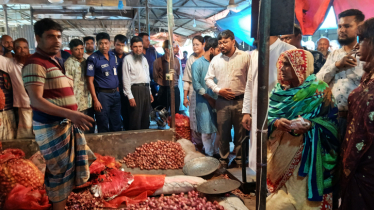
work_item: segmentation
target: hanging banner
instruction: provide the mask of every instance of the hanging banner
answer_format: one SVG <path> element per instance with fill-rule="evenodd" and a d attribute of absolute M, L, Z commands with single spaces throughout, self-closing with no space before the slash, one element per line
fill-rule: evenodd
<path fill-rule="evenodd" d="M 333 0 L 296 0 L 295 3 L 295 11 L 296 17 L 299 23 L 303 33 L 303 35 L 313 35 L 323 22 L 327 13 L 327 12 L 331 5 Z M 366 0 L 369 1 L 373 1 L 371 0 Z M 335 1 L 339 2 L 339 0 Z M 352 0 L 353 3 L 354 0 Z"/>
<path fill-rule="evenodd" d="M 337 20 L 338 19 L 338 15 L 342 12 L 349 9 L 357 9 L 363 12 L 365 16 L 365 20 L 366 19 L 373 17 L 374 17 L 374 5 L 373 0 L 335 0 L 333 4 L 336 16 Z"/>

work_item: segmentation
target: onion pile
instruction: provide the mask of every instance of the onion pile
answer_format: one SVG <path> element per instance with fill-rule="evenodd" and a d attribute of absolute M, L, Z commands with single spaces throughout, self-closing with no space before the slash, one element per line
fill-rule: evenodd
<path fill-rule="evenodd" d="M 12 159 L 0 164 L 0 197 L 5 196 L 14 188 L 17 183 L 22 185 L 26 187 L 30 187 L 35 190 L 36 189 L 44 189 L 44 177 L 40 170 L 29 160 L 21 159 Z"/>
<path fill-rule="evenodd" d="M 180 144 L 175 142 L 159 140 L 160 141 L 143 144 L 141 147 L 136 148 L 136 151 L 127 155 L 127 156 L 123 158 L 123 162 L 126 163 L 127 167 L 131 168 L 135 168 L 137 167 L 141 169 L 152 170 L 152 169 L 156 170 L 161 169 L 163 170 L 168 169 L 182 169 L 184 165 L 184 161 L 185 153 L 182 148 Z"/>
<path fill-rule="evenodd" d="M 171 197 L 165 197 L 162 195 L 158 198 L 152 197 L 151 199 L 149 196 L 147 200 L 138 204 L 133 204 L 128 206 L 126 210 L 162 210 L 166 209 L 171 210 L 224 210 L 224 207 L 219 205 L 217 201 L 211 202 L 207 201 L 206 197 L 201 197 L 198 192 L 194 191 L 190 191 L 186 196 L 182 193 L 178 195 L 173 194 Z"/>
<path fill-rule="evenodd" d="M 65 205 L 65 210 L 85 210 L 102 209 L 104 206 L 103 200 L 100 198 L 96 198 L 92 195 L 88 189 L 84 191 L 79 193 L 77 193 L 71 192 L 67 200 L 66 207 Z"/>

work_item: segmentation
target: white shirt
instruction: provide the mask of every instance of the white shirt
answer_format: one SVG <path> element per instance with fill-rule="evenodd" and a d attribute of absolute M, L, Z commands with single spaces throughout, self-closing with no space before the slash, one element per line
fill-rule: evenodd
<path fill-rule="evenodd" d="M 186 63 L 186 66 L 184 71 L 183 80 L 184 81 L 183 90 L 193 91 L 192 82 L 192 68 L 191 70 L 192 65 L 198 58 L 193 55 L 195 54 L 192 54 L 188 59 Z"/>
<path fill-rule="evenodd" d="M 250 114 L 251 112 L 256 113 L 257 111 L 257 107 L 258 85 L 258 50 L 254 50 L 251 54 L 251 59 L 248 77 L 248 80 L 246 86 L 243 104 L 243 109 L 242 114 L 246 113 Z M 276 64 L 280 55 L 284 52 L 288 50 L 296 49 L 297 48 L 284 42 L 278 39 L 270 46 L 269 69 L 269 84 L 268 89 L 269 95 L 272 90 L 278 82 L 277 79 L 278 74 Z"/>
<path fill-rule="evenodd" d="M 87 58 L 91 55 L 86 54 L 85 52 L 83 56 L 85 59 L 89 59 Z"/>
<path fill-rule="evenodd" d="M 232 92 L 234 92 L 236 97 L 237 96 L 244 94 L 247 80 L 247 76 L 250 63 L 250 55 L 247 53 L 238 49 L 236 49 L 234 53 L 230 58 L 226 56 L 221 53 L 213 58 L 210 64 L 205 80 L 207 87 L 213 90 L 217 95 L 219 92 L 222 88 L 230 88 Z M 217 80 L 217 85 L 213 80 L 215 77 Z"/>
<path fill-rule="evenodd" d="M 247 84 L 246 85 L 243 104 L 243 109 L 242 113 L 252 114 L 252 120 L 250 136 L 249 162 L 249 166 L 252 170 L 256 171 L 256 159 L 257 153 L 256 149 L 257 145 L 257 131 L 257 109 L 258 87 L 258 49 L 252 52 Z M 278 82 L 277 77 L 278 74 L 276 64 L 281 54 L 288 50 L 295 49 L 297 48 L 282 41 L 278 38 L 277 41 L 270 45 L 269 70 L 269 83 L 268 92 L 269 94 Z"/>
<path fill-rule="evenodd" d="M 123 71 L 123 79 L 124 93 L 128 98 L 129 100 L 134 98 L 132 93 L 131 91 L 131 87 L 133 84 L 144 83 L 150 83 L 149 68 L 149 66 L 147 60 L 143 55 L 142 57 L 142 61 L 135 61 L 132 53 L 131 54 L 125 57 L 124 59 L 122 71 Z M 149 89 L 151 91 L 150 86 Z"/>
<path fill-rule="evenodd" d="M 0 55 L 0 70 L 1 70 L 9 74 L 13 88 L 13 107 L 24 108 L 30 108 L 30 101 L 29 97 L 26 92 L 22 78 L 22 72 L 23 64 L 17 63 L 17 61 L 13 58 L 14 59 L 7 58 L 3 56 Z"/>
<path fill-rule="evenodd" d="M 317 79 L 321 80 L 329 84 L 330 88 L 332 89 L 332 93 L 335 99 L 335 103 L 337 104 L 339 111 L 348 111 L 348 97 L 351 92 L 360 84 L 361 78 L 364 73 L 363 68 L 364 62 L 360 61 L 357 56 L 357 66 L 343 69 L 339 70 L 334 64 L 348 54 L 343 48 L 336 50 L 329 54 L 325 64 L 322 68 L 317 74 Z"/>

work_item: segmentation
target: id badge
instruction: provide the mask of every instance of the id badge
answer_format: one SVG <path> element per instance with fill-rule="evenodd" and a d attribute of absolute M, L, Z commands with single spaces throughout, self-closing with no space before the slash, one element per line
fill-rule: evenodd
<path fill-rule="evenodd" d="M 109 72 L 105 72 L 105 76 L 108 77 L 109 76 Z"/>
<path fill-rule="evenodd" d="M 114 69 L 114 75 L 117 75 L 117 70 L 114 66 L 113 71 Z"/>

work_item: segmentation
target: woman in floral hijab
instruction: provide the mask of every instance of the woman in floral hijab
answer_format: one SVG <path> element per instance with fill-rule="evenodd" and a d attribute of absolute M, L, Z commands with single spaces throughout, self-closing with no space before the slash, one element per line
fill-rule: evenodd
<path fill-rule="evenodd" d="M 271 93 L 269 104 L 268 122 L 269 129 L 267 179 L 268 187 L 271 194 L 267 199 L 267 209 L 287 210 L 292 209 L 302 210 L 311 209 L 332 209 L 332 199 L 331 190 L 335 177 L 333 172 L 336 167 L 339 147 L 337 136 L 337 109 L 334 104 L 330 88 L 325 82 L 316 80 L 313 70 L 313 57 L 311 53 L 300 49 L 283 52 L 277 62 L 278 74 L 278 83 Z M 294 119 L 303 118 L 304 122 L 294 128 Z"/>

